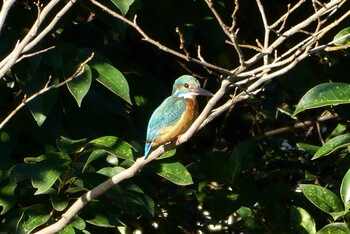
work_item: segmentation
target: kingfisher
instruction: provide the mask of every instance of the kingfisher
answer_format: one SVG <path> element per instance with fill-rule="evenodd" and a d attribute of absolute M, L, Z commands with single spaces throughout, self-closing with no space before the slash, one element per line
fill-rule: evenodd
<path fill-rule="evenodd" d="M 198 115 L 198 104 L 196 98 L 197 95 L 212 96 L 214 95 L 212 93 L 200 87 L 199 81 L 195 78 L 189 75 L 184 75 L 175 80 L 172 91 L 172 95 L 165 99 L 162 103 L 153 113 L 148 124 L 145 148 L 145 159 L 147 158 L 151 150 L 159 146 L 170 142 L 174 142 L 181 134 L 185 133 L 197 117 Z"/>

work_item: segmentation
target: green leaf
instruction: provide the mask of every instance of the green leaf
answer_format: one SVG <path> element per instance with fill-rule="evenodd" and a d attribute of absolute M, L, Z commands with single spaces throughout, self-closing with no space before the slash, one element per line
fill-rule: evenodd
<path fill-rule="evenodd" d="M 312 159 L 316 159 L 320 157 L 328 155 L 333 152 L 341 148 L 344 148 L 349 146 L 350 144 L 350 134 L 344 134 L 335 137 L 326 142 L 315 154 Z"/>
<path fill-rule="evenodd" d="M 345 132 L 347 128 L 346 125 L 342 124 L 339 123 L 336 127 L 327 138 L 327 142 L 329 139 L 344 133 Z"/>
<path fill-rule="evenodd" d="M 316 233 L 316 225 L 314 220 L 310 214 L 305 210 L 303 208 L 292 206 L 290 210 L 291 216 L 291 221 L 293 229 L 295 229 L 296 232 L 301 234 L 303 233 L 307 234 L 311 234 Z"/>
<path fill-rule="evenodd" d="M 50 217 L 49 212 L 45 206 L 37 204 L 29 207 L 24 208 L 24 210 L 21 216 L 20 222 L 17 224 L 17 228 L 16 233 L 24 233 L 22 234 L 30 233 L 36 228 L 42 225 L 48 221 Z"/>
<path fill-rule="evenodd" d="M 323 211 L 331 215 L 333 218 L 335 220 L 343 214 L 339 214 L 344 210 L 343 205 L 341 201 L 338 196 L 329 190 L 320 186 L 316 185 L 308 184 L 301 184 L 300 186 L 304 195 L 306 196 L 308 200 L 314 204 L 317 207 Z"/>
<path fill-rule="evenodd" d="M 162 159 L 168 158 L 174 156 L 176 152 L 176 149 L 173 149 L 165 152 L 157 158 L 157 160 Z"/>
<path fill-rule="evenodd" d="M 17 183 L 20 181 L 26 180 L 31 178 L 33 170 L 35 166 L 34 164 L 20 163 L 22 164 L 17 164 L 17 165 L 13 167 L 10 173 L 10 179 L 11 183 Z"/>
<path fill-rule="evenodd" d="M 73 227 L 70 223 L 69 225 L 65 226 L 66 227 L 62 230 L 57 233 L 59 234 L 75 234 L 75 232 Z"/>
<path fill-rule="evenodd" d="M 175 184 L 184 186 L 187 185 L 193 184 L 192 178 L 190 174 L 186 168 L 181 164 L 177 162 L 173 163 L 162 163 L 154 162 L 148 167 L 153 170 L 159 175 Z"/>
<path fill-rule="evenodd" d="M 105 167 L 96 172 L 98 173 L 106 176 L 111 177 L 125 170 L 125 168 L 119 167 Z"/>
<path fill-rule="evenodd" d="M 133 160 L 132 148 L 131 145 L 124 141 L 114 136 L 105 136 L 93 140 L 88 143 L 86 147 L 92 146 L 100 148 L 107 150 L 110 154 L 114 154 L 118 157 L 129 160 Z"/>
<path fill-rule="evenodd" d="M 348 211 L 350 208 L 350 169 L 349 169 L 343 178 L 340 189 L 340 195 L 345 207 L 345 211 Z"/>
<path fill-rule="evenodd" d="M 96 214 L 94 218 L 90 220 L 87 220 L 86 222 L 99 227 L 110 228 L 116 227 L 116 226 L 120 224 L 117 221 L 109 219 L 106 215 Z"/>
<path fill-rule="evenodd" d="M 299 150 L 303 150 L 309 152 L 315 153 L 320 147 L 318 146 L 313 145 L 304 143 L 302 142 L 297 143 L 296 145 Z"/>
<path fill-rule="evenodd" d="M 72 140 L 68 138 L 61 136 L 61 139 L 58 139 L 56 140 L 56 144 L 59 150 L 64 153 L 66 154 L 70 154 L 74 153 L 79 152 L 81 151 L 86 142 L 86 138 L 81 139 L 77 140 Z"/>
<path fill-rule="evenodd" d="M 124 16 L 128 12 L 129 8 L 132 4 L 135 1 L 133 0 L 111 0 L 119 9 L 122 13 Z"/>
<path fill-rule="evenodd" d="M 15 190 L 17 186 L 17 184 L 8 184 L 0 187 L 0 207 L 2 207 L 0 215 L 2 215 L 9 211 L 16 203 L 17 199 L 17 197 L 15 194 Z"/>
<path fill-rule="evenodd" d="M 84 172 L 85 170 L 89 164 L 95 160 L 99 159 L 100 158 L 105 157 L 107 158 L 109 154 L 108 151 L 107 151 L 103 149 L 97 149 L 90 153 L 90 154 L 87 159 L 83 169 Z"/>
<path fill-rule="evenodd" d="M 83 74 L 75 78 L 71 81 L 67 83 L 67 86 L 71 94 L 72 94 L 76 101 L 79 107 L 81 107 L 81 104 L 83 99 L 88 92 L 90 88 L 92 80 L 92 74 L 91 69 L 89 65 L 85 64 Z"/>
<path fill-rule="evenodd" d="M 129 94 L 129 87 L 127 82 L 125 78 L 121 72 L 117 69 L 111 65 L 107 63 L 93 63 L 91 66 L 95 69 L 96 69 L 98 73 L 98 77 L 95 79 L 99 82 L 114 93 L 130 104 L 132 104 Z"/>
<path fill-rule="evenodd" d="M 65 154 L 61 153 L 51 153 L 44 155 L 46 159 L 36 164 L 33 171 L 32 180 L 33 186 L 38 189 L 34 194 L 43 194 L 54 184 L 61 174 L 67 167 L 71 161 L 69 157 Z"/>
<path fill-rule="evenodd" d="M 86 224 L 84 220 L 85 219 L 83 219 L 80 217 L 76 215 L 75 215 L 71 221 L 70 222 L 71 225 L 75 228 L 79 230 L 84 230 L 86 228 Z"/>
<path fill-rule="evenodd" d="M 253 140 L 247 140 L 237 145 L 234 150 L 229 159 L 229 170 L 231 174 L 232 179 L 238 174 L 244 170 L 248 169 L 252 164 L 253 158 L 254 158 L 257 146 L 255 141 Z"/>
<path fill-rule="evenodd" d="M 333 40 L 335 41 L 334 44 L 338 46 L 340 46 L 350 44 L 350 27 L 347 27 L 342 30 L 335 36 Z"/>
<path fill-rule="evenodd" d="M 322 107 L 331 105 L 346 104 L 350 104 L 350 84 L 344 83 L 327 83 L 318 85 L 310 90 L 303 96 L 299 102 L 293 115 L 295 115 L 305 110 Z"/>
<path fill-rule="evenodd" d="M 58 89 L 53 89 L 43 94 L 38 96 L 27 104 L 27 108 L 28 107 L 38 126 L 42 126 L 48 115 L 51 111 L 57 99 L 58 93 Z M 58 80 L 59 81 L 57 77 L 52 78 L 51 86 L 53 84 L 58 84 Z M 40 88 L 40 89 L 44 88 L 44 83 Z"/>
<path fill-rule="evenodd" d="M 332 223 L 325 226 L 316 233 L 318 234 L 350 234 L 350 231 L 346 223 L 336 222 L 334 223 Z"/>
<path fill-rule="evenodd" d="M 69 201 L 66 195 L 67 194 L 62 194 L 52 193 L 54 194 L 50 194 L 51 202 L 51 203 L 53 207 L 56 211 L 62 211 L 68 207 Z"/>

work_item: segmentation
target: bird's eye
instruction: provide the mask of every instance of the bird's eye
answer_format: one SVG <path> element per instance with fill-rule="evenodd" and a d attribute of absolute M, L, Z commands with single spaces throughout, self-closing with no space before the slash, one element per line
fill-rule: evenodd
<path fill-rule="evenodd" d="M 185 88 L 189 88 L 189 86 L 186 82 L 184 85 Z"/>

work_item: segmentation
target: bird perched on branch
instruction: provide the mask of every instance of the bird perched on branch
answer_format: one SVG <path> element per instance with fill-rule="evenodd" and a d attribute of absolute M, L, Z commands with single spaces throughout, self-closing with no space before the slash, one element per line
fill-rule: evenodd
<path fill-rule="evenodd" d="M 184 75 L 175 80 L 173 87 L 172 95 L 164 100 L 162 104 L 154 111 L 149 121 L 147 131 L 147 135 L 145 147 L 145 160 L 152 149 L 154 149 L 159 146 L 175 140 L 182 134 L 186 132 L 198 115 L 198 106 L 196 96 L 201 95 L 208 96 L 212 96 L 213 94 L 206 90 L 201 88 L 198 80 L 189 75 Z"/>

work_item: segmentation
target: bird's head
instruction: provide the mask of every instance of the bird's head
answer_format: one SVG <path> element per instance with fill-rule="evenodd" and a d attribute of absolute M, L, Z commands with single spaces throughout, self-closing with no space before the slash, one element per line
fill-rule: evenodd
<path fill-rule="evenodd" d="M 189 75 L 184 75 L 175 80 L 175 81 L 173 86 L 172 95 L 178 97 L 189 98 L 193 99 L 194 98 L 198 95 L 210 96 L 214 95 L 210 92 L 200 87 L 200 84 L 198 80 L 193 77 Z"/>

